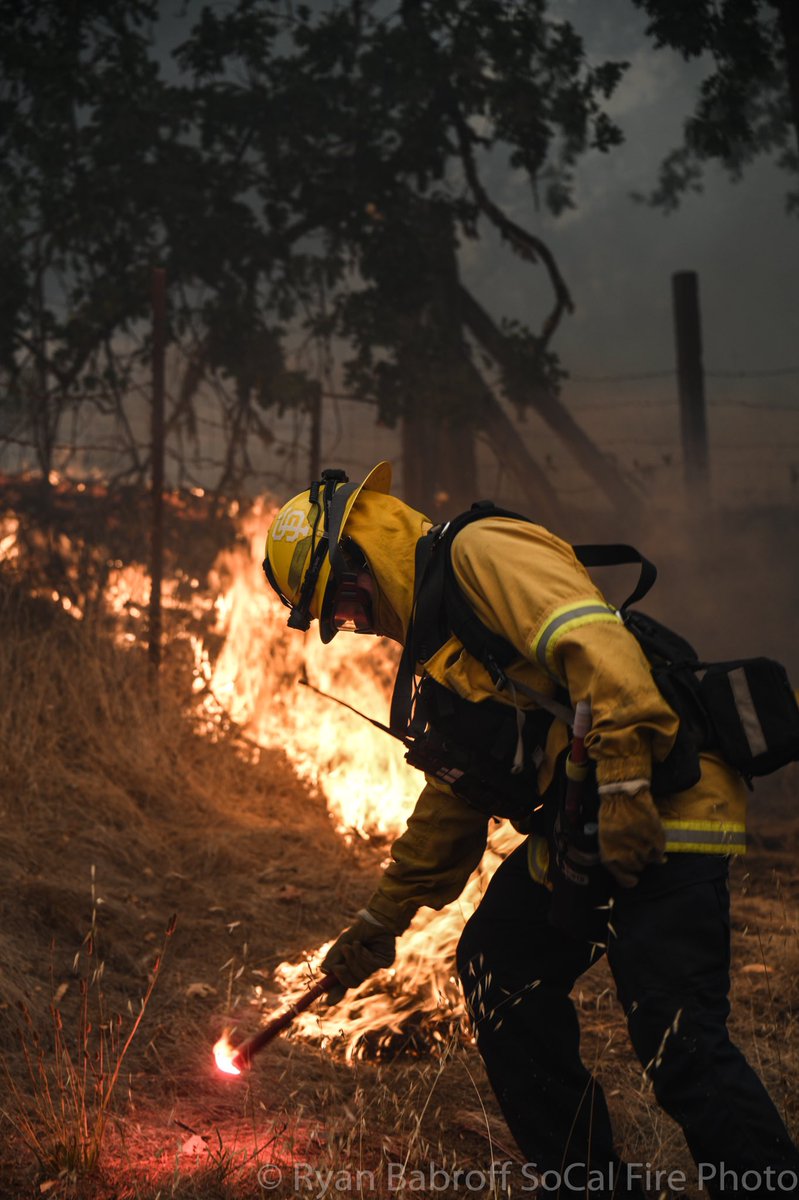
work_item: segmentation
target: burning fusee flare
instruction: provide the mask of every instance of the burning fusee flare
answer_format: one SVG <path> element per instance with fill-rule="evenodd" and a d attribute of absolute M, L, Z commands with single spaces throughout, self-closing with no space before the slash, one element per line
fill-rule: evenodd
<path fill-rule="evenodd" d="M 307 988 L 304 995 L 277 1014 L 255 1035 L 232 1052 L 226 1033 L 214 1046 L 214 1056 L 220 1070 L 232 1074 L 240 1074 L 243 1069 L 251 1067 L 255 1056 L 289 1027 L 297 1017 L 334 986 L 338 982 L 335 976 L 329 973 L 315 981 L 311 987 Z"/>
<path fill-rule="evenodd" d="M 235 1065 L 233 1060 L 236 1052 L 235 1048 L 230 1043 L 227 1032 L 216 1042 L 213 1048 L 213 1054 L 217 1068 L 224 1073 L 232 1075 L 240 1075 L 241 1071 L 239 1067 Z"/>

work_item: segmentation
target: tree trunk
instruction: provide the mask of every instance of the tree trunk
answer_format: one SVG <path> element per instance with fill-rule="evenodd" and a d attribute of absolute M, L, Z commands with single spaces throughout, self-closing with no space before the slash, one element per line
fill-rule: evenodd
<path fill-rule="evenodd" d="M 475 497 L 476 465 L 474 438 L 482 396 L 482 387 L 476 390 L 463 333 L 455 233 L 451 211 L 437 203 L 419 201 L 416 217 L 418 243 L 413 248 L 424 267 L 413 289 L 404 299 L 402 322 L 405 331 L 398 357 L 404 388 L 403 454 L 406 500 L 436 521 L 463 511 Z"/>
<path fill-rule="evenodd" d="M 536 519 L 553 522 L 558 516 L 558 501 L 549 480 L 527 450 L 509 417 L 492 394 L 473 360 L 463 326 L 469 319 L 464 299 L 471 300 L 460 281 L 451 215 L 429 205 L 418 220 L 425 243 L 425 257 L 430 267 L 399 363 L 407 386 L 403 425 L 404 492 L 406 501 L 436 520 L 455 515 L 480 496 L 474 436 L 479 428 L 485 432 L 498 459 L 510 470 Z"/>
<path fill-rule="evenodd" d="M 437 513 L 444 517 L 450 517 L 464 511 L 478 496 L 474 493 L 477 486 L 477 466 L 475 446 L 475 427 L 471 419 L 461 420 L 451 415 L 439 428 L 440 489 L 434 499 Z"/>
<path fill-rule="evenodd" d="M 402 425 L 403 491 L 406 502 L 435 521 L 448 518 L 467 508 L 474 499 L 477 473 L 473 427 L 470 422 L 451 420 L 446 416 L 439 417 L 429 405 L 419 404 L 411 408 L 407 406 Z"/>
<path fill-rule="evenodd" d="M 525 496 L 529 516 L 539 524 L 556 524 L 559 516 L 559 507 L 555 491 L 543 471 L 530 454 L 519 435 L 518 431 L 493 394 L 487 388 L 483 406 L 484 419 L 483 428 L 499 461 L 508 468 Z"/>
<path fill-rule="evenodd" d="M 501 331 L 469 292 L 461 285 L 462 310 L 465 323 L 477 340 L 502 369 L 504 386 L 509 399 L 520 407 L 530 403 L 551 428 L 560 436 L 579 464 L 609 498 L 614 508 L 623 511 L 640 504 L 640 496 L 615 470 L 592 440 L 581 428 L 559 401 L 552 391 L 538 381 L 525 378 L 526 365 L 519 362 Z"/>
<path fill-rule="evenodd" d="M 432 505 L 435 488 L 436 462 L 436 448 L 434 444 L 434 423 L 430 421 L 429 408 L 418 401 L 418 397 L 411 397 L 406 401 L 402 427 L 403 494 L 406 502 L 414 508 L 428 516 L 433 517 Z"/>

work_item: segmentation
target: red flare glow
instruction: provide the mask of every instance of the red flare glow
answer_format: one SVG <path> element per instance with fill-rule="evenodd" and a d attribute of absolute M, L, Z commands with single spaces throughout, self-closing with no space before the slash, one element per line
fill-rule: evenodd
<path fill-rule="evenodd" d="M 237 1075 L 241 1074 L 240 1069 L 233 1062 L 235 1051 L 228 1038 L 226 1032 L 217 1042 L 213 1048 L 213 1053 L 217 1068 L 223 1072 L 232 1075 Z"/>

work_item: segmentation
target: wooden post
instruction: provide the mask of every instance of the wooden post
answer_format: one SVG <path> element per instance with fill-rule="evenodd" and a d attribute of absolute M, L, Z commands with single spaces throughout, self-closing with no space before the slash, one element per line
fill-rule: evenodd
<path fill-rule="evenodd" d="M 153 332 L 152 355 L 151 472 L 151 587 L 149 609 L 149 656 L 153 669 L 157 672 L 160 665 L 162 624 L 161 611 L 161 595 L 163 572 L 163 502 L 164 480 L 164 383 L 166 304 L 166 271 L 162 268 L 152 268 L 152 318 Z"/>
<path fill-rule="evenodd" d="M 708 482 L 708 449 L 698 281 L 696 271 L 682 271 L 672 275 L 672 287 L 684 470 L 684 478 L 687 490 L 696 497 L 706 498 Z"/>

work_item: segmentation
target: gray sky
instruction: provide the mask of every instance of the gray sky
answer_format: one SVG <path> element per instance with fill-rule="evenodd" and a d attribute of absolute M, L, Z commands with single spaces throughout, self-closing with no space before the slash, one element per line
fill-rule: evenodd
<path fill-rule="evenodd" d="M 574 293 L 578 310 L 558 331 L 557 346 L 574 373 L 646 370 L 673 364 L 669 277 L 674 270 L 691 269 L 700 272 L 707 363 L 737 369 L 799 363 L 799 307 L 796 302 L 796 277 L 799 264 L 799 220 L 784 215 L 785 177 L 767 162 L 757 162 L 736 185 L 714 166 L 708 169 L 704 195 L 689 195 L 678 212 L 667 217 L 629 199 L 631 191 L 648 191 L 655 182 L 660 158 L 681 140 L 681 125 L 691 106 L 706 64 L 684 61 L 670 49 L 654 50 L 644 36 L 645 17 L 627 0 L 559 0 L 555 8 L 574 23 L 596 58 L 630 59 L 631 65 L 608 108 L 625 133 L 625 144 L 607 154 L 589 153 L 578 170 L 577 209 L 557 218 L 533 210 L 528 188 L 510 174 L 500 181 L 503 199 L 515 218 L 535 226 L 545 235 Z M 486 287 L 520 318 L 530 313 L 531 273 L 492 253 L 473 263 L 473 279 Z"/>
<path fill-rule="evenodd" d="M 646 18 L 627 0 L 556 0 L 553 10 L 574 23 L 594 59 L 629 59 L 631 66 L 607 108 L 625 133 L 625 143 L 607 154 L 589 153 L 577 168 L 577 207 L 558 218 L 535 210 L 528 184 L 509 171 L 494 174 L 493 192 L 513 218 L 543 237 L 556 257 L 576 303 L 576 313 L 564 319 L 552 345 L 574 379 L 565 383 L 562 397 L 582 423 L 612 454 L 640 464 L 641 474 L 666 496 L 679 482 L 679 464 L 663 461 L 679 454 L 675 379 L 597 381 L 595 376 L 623 376 L 674 370 L 671 276 L 677 270 L 695 270 L 699 274 L 714 486 L 721 501 L 797 502 L 799 466 L 799 373 L 769 378 L 719 378 L 716 374 L 799 367 L 799 219 L 785 215 L 786 177 L 765 159 L 754 163 L 737 184 L 716 167 L 707 168 L 704 194 L 688 195 L 677 212 L 668 216 L 633 201 L 629 194 L 653 189 L 662 157 L 681 142 L 681 130 L 709 64 L 684 60 L 669 49 L 655 50 L 645 35 Z M 552 299 L 543 270 L 522 264 L 496 240 L 469 245 L 464 252 L 465 278 L 494 314 L 514 317 L 536 328 Z M 579 500 L 587 485 L 557 441 L 534 419 L 524 436 L 551 458 L 560 483 Z"/>

